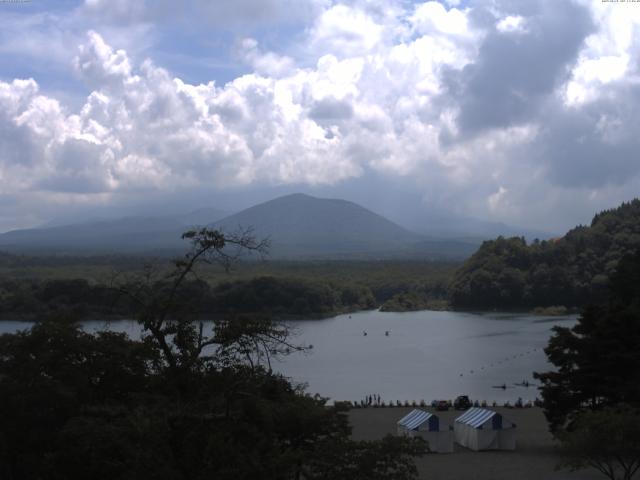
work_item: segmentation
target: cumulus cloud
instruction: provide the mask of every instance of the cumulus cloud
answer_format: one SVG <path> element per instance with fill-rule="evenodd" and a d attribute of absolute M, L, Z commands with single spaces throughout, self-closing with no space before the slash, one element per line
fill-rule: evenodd
<path fill-rule="evenodd" d="M 527 30 L 526 24 L 526 20 L 522 16 L 516 15 L 508 15 L 500 20 L 496 25 L 497 30 L 502 33 L 525 33 Z"/>
<path fill-rule="evenodd" d="M 33 186 L 56 191 L 100 192 L 134 188 L 174 188 L 209 181 L 220 187 L 253 183 L 332 183 L 361 174 L 366 166 L 407 174 L 420 155 L 406 143 L 425 132 L 431 148 L 435 130 L 417 118 L 430 116 L 429 95 L 437 86 L 440 65 L 460 63 L 462 56 L 453 42 L 437 44 L 422 36 L 382 51 L 374 58 L 353 53 L 344 58 L 324 53 L 311 68 L 296 67 L 292 58 L 261 50 L 256 40 L 248 38 L 241 42 L 242 55 L 256 71 L 219 87 L 213 82 L 196 86 L 174 77 L 148 60 L 136 67 L 124 50 L 111 48 L 99 34 L 91 30 L 74 60 L 75 70 L 92 90 L 79 113 L 68 113 L 56 100 L 38 94 L 38 84 L 33 80 L 2 85 L 13 100 L 3 119 L 14 129 L 26 128 L 31 135 L 31 161 L 44 168 L 34 169 Z M 319 37 L 341 44 L 345 24 L 340 23 L 334 32 L 309 32 L 313 42 Z M 376 83 L 380 81 L 392 90 L 389 99 L 378 98 Z M 370 148 L 376 137 L 386 139 L 379 148 Z M 364 39 L 363 49 L 370 49 L 374 43 Z M 326 19 L 319 19 L 319 25 L 326 25 Z"/>
<path fill-rule="evenodd" d="M 451 75 L 450 92 L 455 94 L 459 107 L 458 125 L 463 132 L 471 134 L 492 128 L 503 128 L 515 124 L 530 122 L 548 95 L 553 94 L 556 88 L 567 80 L 567 66 L 573 63 L 585 38 L 593 28 L 591 18 L 585 9 L 569 2 L 556 3 L 541 2 L 540 10 L 527 20 L 529 32 L 523 35 L 504 35 L 498 30 L 489 33 L 481 45 L 477 60 Z"/>
<path fill-rule="evenodd" d="M 295 64 L 293 59 L 284 55 L 279 55 L 273 52 L 263 52 L 258 48 L 258 43 L 254 38 L 243 38 L 240 44 L 240 55 L 252 68 L 255 73 L 272 77 L 282 77 L 290 73 L 294 70 Z"/>
<path fill-rule="evenodd" d="M 178 15 L 225 28 L 243 22 L 264 25 L 299 24 L 291 44 L 266 43 L 261 32 L 236 38 L 228 47 L 249 71 L 227 82 L 188 82 L 185 76 L 158 66 L 152 59 L 142 60 L 112 38 L 106 40 L 103 27 L 88 31 L 69 62 L 89 92 L 78 109 L 45 90 L 46 79 L 17 79 L 0 82 L 0 188 L 14 197 L 31 193 L 104 202 L 118 195 L 206 188 L 221 190 L 246 186 L 333 185 L 373 173 L 403 181 L 430 205 L 445 205 L 462 213 L 521 223 L 523 218 L 538 218 L 551 201 L 583 204 L 591 210 L 614 204 L 639 185 L 640 165 L 633 157 L 639 146 L 634 130 L 639 115 L 638 58 L 632 54 L 639 42 L 640 7 L 632 11 L 582 1 L 401 2 L 381 0 L 224 1 L 213 7 L 207 2 L 189 1 Z M 75 14 L 85 19 L 102 17 L 115 24 L 166 24 L 173 21 L 165 3 L 87 1 Z M 579 208 L 566 206 L 567 216 Z M 534 201 L 543 193 L 545 202 Z"/>

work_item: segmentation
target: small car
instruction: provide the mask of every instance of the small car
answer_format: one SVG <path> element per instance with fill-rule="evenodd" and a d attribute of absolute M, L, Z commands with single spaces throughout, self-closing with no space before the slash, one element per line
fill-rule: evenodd
<path fill-rule="evenodd" d="M 437 411 L 448 411 L 451 405 L 450 406 L 450 401 L 444 400 L 438 400 L 434 402 L 434 406 Z"/>
<path fill-rule="evenodd" d="M 466 410 L 472 407 L 472 403 L 467 395 L 460 395 L 455 399 L 453 407 L 457 410 Z"/>

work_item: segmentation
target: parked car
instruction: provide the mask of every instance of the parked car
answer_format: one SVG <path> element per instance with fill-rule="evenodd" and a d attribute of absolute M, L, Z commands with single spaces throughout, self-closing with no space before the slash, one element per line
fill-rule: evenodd
<path fill-rule="evenodd" d="M 448 411 L 451 405 L 449 400 L 436 400 L 434 406 L 437 411 Z"/>
<path fill-rule="evenodd" d="M 466 410 L 472 407 L 472 403 L 467 395 L 460 395 L 455 399 L 453 407 L 457 410 Z"/>

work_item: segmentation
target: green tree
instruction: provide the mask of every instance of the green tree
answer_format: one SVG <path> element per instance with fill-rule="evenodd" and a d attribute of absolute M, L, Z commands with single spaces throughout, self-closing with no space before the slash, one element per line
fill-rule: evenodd
<path fill-rule="evenodd" d="M 559 437 L 561 442 L 564 459 L 561 465 L 572 470 L 579 470 L 589 466 L 596 469 L 611 480 L 631 480 L 640 467 L 640 411 L 626 406 L 606 407 L 599 411 L 588 411 L 581 414 L 576 420 L 571 430 L 562 433 Z"/>
<path fill-rule="evenodd" d="M 620 263 L 617 271 L 611 280 L 610 297 L 606 304 L 589 306 L 583 312 L 575 326 L 571 328 L 556 327 L 545 351 L 550 362 L 557 368 L 553 371 L 533 374 L 542 382 L 541 390 L 546 415 L 553 432 L 564 429 L 585 409 L 593 410 L 608 406 L 624 403 L 634 406 L 640 406 L 640 351 L 638 347 L 640 341 L 640 251 L 634 255 L 625 257 Z"/>
<path fill-rule="evenodd" d="M 622 257 L 640 248 L 640 199 L 635 199 L 612 210 L 601 212 L 595 216 L 590 226 L 577 226 L 561 238 L 529 244 L 517 237 L 506 239 L 502 237 L 484 243 L 456 272 L 450 286 L 450 301 L 457 308 L 529 308 L 562 305 L 569 307 L 583 307 L 590 303 L 606 299 L 608 278 L 616 269 Z"/>
<path fill-rule="evenodd" d="M 0 463 L 5 469 L 0 478 L 9 479 L 52 478 L 51 470 L 56 462 L 56 453 L 62 431 L 69 427 L 69 422 L 94 414 L 82 410 L 112 405 L 125 410 L 135 404 L 135 397 L 145 394 L 152 385 L 151 365 L 157 361 L 156 353 L 143 343 L 130 341 L 124 334 L 104 332 L 92 336 L 72 324 L 52 321 L 38 324 L 30 330 L 0 337 Z"/>

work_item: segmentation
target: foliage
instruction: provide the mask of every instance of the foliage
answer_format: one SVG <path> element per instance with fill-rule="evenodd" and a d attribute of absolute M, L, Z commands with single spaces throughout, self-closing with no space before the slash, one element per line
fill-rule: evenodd
<path fill-rule="evenodd" d="M 134 306 L 145 333 L 141 340 L 131 340 L 120 334 L 106 333 L 88 334 L 73 322 L 47 321 L 35 325 L 31 330 L 0 337 L 0 478 L 10 480 L 95 478 L 99 479 L 248 479 L 391 478 L 402 480 L 416 477 L 412 457 L 426 452 L 425 442 L 391 439 L 375 442 L 355 442 L 349 438 L 350 429 L 342 406 L 326 407 L 326 399 L 306 394 L 303 389 L 270 370 L 270 358 L 302 348 L 289 343 L 287 328 L 262 317 L 226 317 L 217 321 L 213 331 L 205 331 L 202 323 L 194 322 L 194 312 L 187 300 L 194 291 L 190 278 L 201 261 L 219 262 L 226 266 L 232 257 L 225 249 L 230 243 L 244 249 L 262 249 L 251 236 L 221 237 L 207 230 L 185 235 L 192 243 L 192 251 L 168 273 L 148 272 L 136 281 L 129 277 L 117 289 Z"/>
<path fill-rule="evenodd" d="M 369 288 L 358 285 L 341 285 L 292 279 L 279 279 L 272 277 L 259 277 L 246 281 L 241 281 L 218 284 L 213 290 L 212 295 L 213 302 L 221 312 L 253 313 L 262 313 L 276 315 L 293 315 L 302 317 L 307 316 L 334 314 L 340 312 L 375 308 L 376 302 Z"/>
<path fill-rule="evenodd" d="M 7 470 L 0 478 L 48 478 L 48 472 L 58 461 L 56 451 L 64 431 L 71 427 L 69 421 L 75 419 L 76 424 L 100 417 L 118 416 L 118 410 L 135 407 L 134 400 L 150 388 L 152 366 L 158 359 L 155 352 L 142 343 L 129 341 L 123 334 L 102 332 L 94 336 L 83 332 L 76 325 L 57 322 L 43 322 L 28 332 L 0 336 L 0 457 Z"/>
<path fill-rule="evenodd" d="M 252 262 L 239 263 L 228 275 L 213 265 L 200 265 L 198 278 L 184 282 L 182 291 L 196 315 L 260 314 L 278 317 L 313 318 L 357 310 L 374 308 L 397 295 L 417 296 L 429 302 L 446 300 L 448 283 L 457 264 L 420 262 Z M 113 290 L 108 287 L 113 281 L 113 274 L 97 274 L 90 258 L 83 264 L 77 259 L 69 259 L 70 264 L 64 264 L 63 259 L 41 258 L 47 269 L 37 267 L 36 259 L 29 257 L 25 266 L 16 261 L 16 267 L 4 276 L 0 274 L 0 318 L 34 320 L 62 314 L 78 319 L 98 319 L 131 318 L 136 310 L 133 302 L 122 298 L 116 303 Z M 133 265 L 141 261 L 131 258 L 128 265 L 115 258 L 112 266 L 121 272 L 120 278 L 136 277 L 142 272 L 148 271 L 147 267 L 134 269 Z M 167 265 L 160 263 L 153 268 L 160 283 L 171 270 Z M 384 306 L 388 310 L 402 309 L 401 305 L 394 301 Z M 99 268 L 107 268 L 108 259 L 95 259 L 106 263 Z M 36 278 L 21 278 L 31 274 Z"/>
<path fill-rule="evenodd" d="M 213 286 L 202 280 L 192 279 L 184 282 L 178 294 L 182 303 L 189 303 L 192 314 L 218 316 L 229 314 L 262 314 L 280 317 L 310 318 L 337 314 L 343 312 L 374 308 L 377 303 L 369 288 L 356 284 L 338 284 L 296 279 L 269 277 L 260 277 L 252 279 L 223 282 Z M 109 286 L 102 284 L 92 284 L 82 279 L 62 280 L 30 281 L 8 280 L 0 281 L 0 316 L 11 319 L 25 319 L 44 318 L 63 312 L 78 319 L 131 318 L 135 313 L 137 307 L 132 299 L 119 298 Z M 154 289 L 164 291 L 170 286 L 163 278 L 154 283 Z"/>
<path fill-rule="evenodd" d="M 586 409 L 598 409 L 622 402 L 640 408 L 640 351 L 638 347 L 640 343 L 640 252 L 621 259 L 617 271 L 611 278 L 610 297 L 606 303 L 587 307 L 573 328 L 554 327 L 554 332 L 545 351 L 550 362 L 556 367 L 555 371 L 533 374 L 540 381 L 545 413 L 553 431 L 561 430 L 572 423 L 579 414 Z"/>
<path fill-rule="evenodd" d="M 427 292 L 416 289 L 406 292 L 398 293 L 384 303 L 380 308 L 381 311 L 387 311 L 400 312 L 426 310 L 447 310 L 449 306 L 447 301 L 441 298 L 434 298 Z"/>
<path fill-rule="evenodd" d="M 523 238 L 499 238 L 493 241 L 484 242 L 480 248 L 456 273 L 450 286 L 451 303 L 457 308 L 500 308 L 504 309 L 558 306 L 579 307 L 591 302 L 606 299 L 608 279 L 615 272 L 621 257 L 640 248 L 640 200 L 635 199 L 628 203 L 623 203 L 619 208 L 598 213 L 589 227 L 579 226 L 568 232 L 564 237 L 548 241 L 535 241 L 529 246 Z"/>
<path fill-rule="evenodd" d="M 571 430 L 563 433 L 559 436 L 562 446 L 562 452 L 565 459 L 562 465 L 572 470 L 577 470 L 590 466 L 596 469 L 611 480 L 631 480 L 634 475 L 640 467 L 640 411 L 623 405 L 616 407 L 608 407 L 598 411 L 588 411 L 581 414 L 577 419 Z"/>

